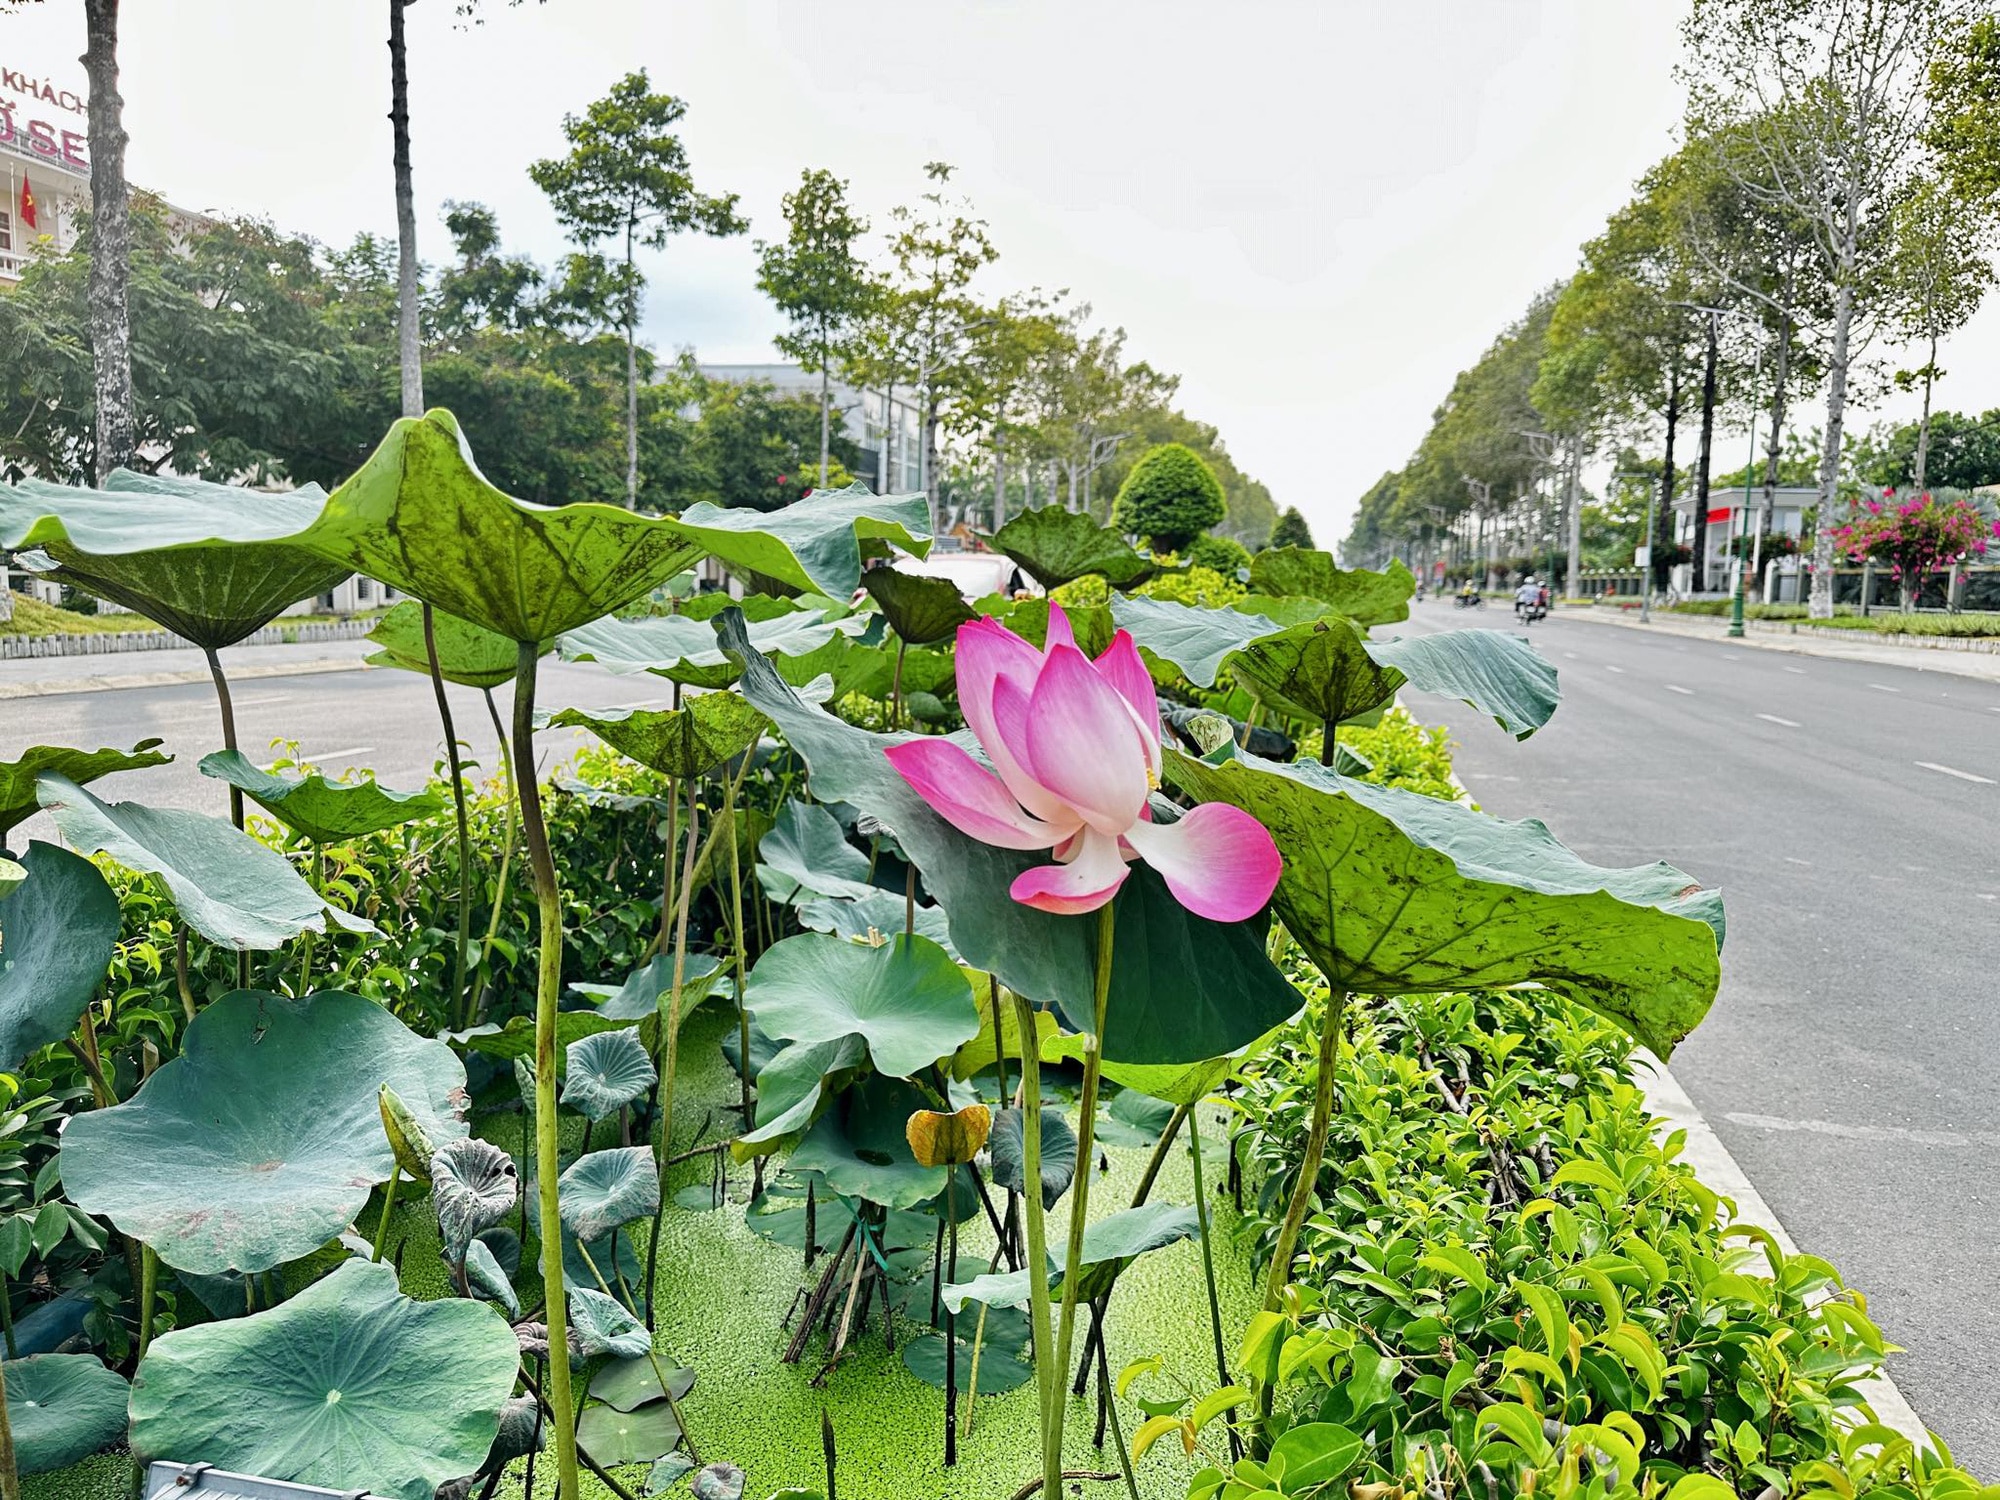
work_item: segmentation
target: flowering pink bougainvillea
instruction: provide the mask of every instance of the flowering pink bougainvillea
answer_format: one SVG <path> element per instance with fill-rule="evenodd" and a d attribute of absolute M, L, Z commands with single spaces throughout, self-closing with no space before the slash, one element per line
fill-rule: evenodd
<path fill-rule="evenodd" d="M 1852 560 L 1872 559 L 1886 564 L 1903 584 L 1906 598 L 1936 569 L 1984 554 L 1989 535 L 2000 535 L 2000 522 L 1988 523 L 1974 506 L 1960 500 L 1936 500 L 1927 492 L 1899 502 L 1892 488 L 1879 499 L 1862 500 L 1863 514 L 1832 530 L 1835 545 Z"/>
<path fill-rule="evenodd" d="M 1281 859 L 1267 830 L 1245 811 L 1220 803 L 1201 804 L 1170 824 L 1152 823 L 1147 796 L 1160 783 L 1162 728 L 1153 683 L 1129 634 L 1121 629 L 1095 662 L 1078 649 L 1065 614 L 1051 602 L 1046 647 L 1041 650 L 988 617 L 961 626 L 955 639 L 958 696 L 965 719 L 995 769 L 983 767 L 959 745 L 942 738 L 911 739 L 885 751 L 898 772 L 947 822 L 974 839 L 1003 848 L 1053 851 L 1054 862 L 1025 870 L 1011 885 L 1014 900 L 1058 915 L 1091 912 L 1111 900 L 1127 877 L 1127 862 L 1141 858 L 1158 871 L 1177 900 L 1196 914 L 1221 922 L 1248 919 L 1268 902 L 1281 872 Z"/>

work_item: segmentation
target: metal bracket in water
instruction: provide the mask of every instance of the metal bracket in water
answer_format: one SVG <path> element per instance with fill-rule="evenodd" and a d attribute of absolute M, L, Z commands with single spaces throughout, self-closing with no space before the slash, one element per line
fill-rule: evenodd
<path fill-rule="evenodd" d="M 158 1460 L 147 1467 L 145 1500 L 266 1500 L 380 1500 L 363 1489 L 340 1490 L 257 1477 L 219 1470 L 209 1463 L 183 1464 Z"/>

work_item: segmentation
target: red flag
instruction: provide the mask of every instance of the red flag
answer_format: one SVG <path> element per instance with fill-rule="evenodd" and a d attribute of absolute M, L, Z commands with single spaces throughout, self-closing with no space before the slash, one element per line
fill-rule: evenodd
<path fill-rule="evenodd" d="M 37 209 L 37 201 L 33 193 L 28 179 L 24 173 L 22 179 L 19 200 L 19 216 L 23 224 L 30 229 L 38 228 Z"/>

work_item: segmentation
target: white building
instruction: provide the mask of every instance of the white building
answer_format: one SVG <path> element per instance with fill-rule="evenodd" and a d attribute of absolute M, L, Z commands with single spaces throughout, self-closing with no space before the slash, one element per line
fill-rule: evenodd
<path fill-rule="evenodd" d="M 28 257 L 42 246 L 60 252 L 75 243 L 81 210 L 87 208 L 90 194 L 86 103 L 82 89 L 58 83 L 39 70 L 15 66 L 10 59 L 0 55 L 0 172 L 6 181 L 6 198 L 0 205 L 0 289 L 17 282 Z"/>
<path fill-rule="evenodd" d="M 830 383 L 830 408 L 843 421 L 845 434 L 861 451 L 861 465 L 856 475 L 881 493 L 914 493 L 922 488 L 921 455 L 921 414 L 915 401 L 901 392 L 891 401 L 884 391 L 859 387 L 837 378 Z M 702 364 L 699 371 L 709 379 L 741 384 L 762 382 L 787 395 L 806 395 L 816 402 L 821 388 L 818 373 L 793 364 Z"/>
<path fill-rule="evenodd" d="M 1711 488 L 1708 510 L 1704 522 L 1704 579 L 1695 587 L 1698 592 L 1725 592 L 1733 585 L 1729 562 L 1731 540 L 1752 533 L 1762 526 L 1763 489 L 1761 483 L 1752 485 L 1747 496 L 1741 487 Z M 1780 486 L 1775 489 L 1767 533 L 1801 536 L 1803 510 L 1818 504 L 1818 488 L 1807 486 Z M 1689 493 L 1673 501 L 1676 515 L 1675 540 L 1682 546 L 1692 546 L 1695 497 Z"/>

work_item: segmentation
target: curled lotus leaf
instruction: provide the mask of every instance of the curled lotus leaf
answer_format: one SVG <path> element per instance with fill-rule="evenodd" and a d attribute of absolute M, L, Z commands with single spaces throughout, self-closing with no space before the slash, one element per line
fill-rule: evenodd
<path fill-rule="evenodd" d="M 518 1295 L 493 1251 L 484 1241 L 475 1238 L 466 1247 L 463 1267 L 467 1286 L 475 1297 L 497 1304 L 510 1319 L 518 1317 L 521 1310 Z"/>
<path fill-rule="evenodd" d="M 1269 708 L 1314 722 L 1338 724 L 1376 709 L 1391 701 L 1406 679 L 1402 672 L 1374 661 L 1357 626 L 1338 615 L 1312 620 L 1250 643 L 1230 659 L 1230 670 L 1237 681 Z"/>
<path fill-rule="evenodd" d="M 768 896 L 790 904 L 814 897 L 864 899 L 881 893 L 871 882 L 869 856 L 848 842 L 837 818 L 824 806 L 794 798 L 780 808 L 771 828 L 760 841 L 758 849 L 758 877 Z"/>
<path fill-rule="evenodd" d="M 40 809 L 36 780 L 43 774 L 61 775 L 79 786 L 115 772 L 148 768 L 169 763 L 173 757 L 156 751 L 162 740 L 148 737 L 128 751 L 104 748 L 91 751 L 55 746 L 32 746 L 13 761 L 0 761 L 0 849 L 4 849 L 8 832 Z"/>
<path fill-rule="evenodd" d="M 386 1081 L 406 1100 L 439 1151 L 466 1134 L 465 1070 L 447 1045 L 415 1034 L 375 1001 L 341 991 L 322 991 L 299 999 L 237 990 L 211 1003 L 187 1026 L 182 1055 L 161 1066 L 126 1103 L 73 1116 L 64 1131 L 59 1152 L 64 1186 L 71 1201 L 152 1247 L 166 1264 L 196 1273 L 261 1272 L 315 1250 L 348 1226 L 396 1165 L 379 1109 L 379 1086 Z"/>
<path fill-rule="evenodd" d="M 149 475 L 120 469 L 107 476 L 102 490 L 25 480 L 12 488 L 0 486 L 0 550 L 40 549 L 57 565 L 54 577 L 126 607 L 201 646 L 217 649 L 245 638 L 295 602 L 330 590 L 348 570 L 299 543 L 297 534 L 313 522 L 328 497 L 316 484 L 278 495 L 180 477 Z"/>
<path fill-rule="evenodd" d="M 570 708 L 539 718 L 540 728 L 568 727 L 586 729 L 630 759 L 668 776 L 684 779 L 703 775 L 754 745 L 765 727 L 763 716 L 734 694 L 717 692 L 689 698 L 678 711 L 619 708 L 588 709 Z"/>
<path fill-rule="evenodd" d="M 1158 1203 L 1149 1203 L 1096 1220 L 1085 1229 L 1081 1262 L 1084 1269 L 1079 1281 L 1079 1298 L 1086 1300 L 1105 1290 L 1132 1259 L 1169 1244 L 1198 1236 L 1199 1222 L 1195 1208 Z M 942 1290 L 943 1301 L 956 1315 L 968 1301 L 993 1307 L 1019 1307 L 1030 1298 L 1029 1271 L 1023 1271 L 985 1274 L 963 1283 L 947 1284 Z M 1067 1246 L 1059 1246 L 1050 1253 L 1050 1281 L 1058 1286 Z"/>
<path fill-rule="evenodd" d="M 912 645 L 929 645 L 953 636 L 958 628 L 976 618 L 954 581 L 884 567 L 865 572 L 861 581 L 900 640 Z"/>
<path fill-rule="evenodd" d="M 561 1100 L 595 1123 L 643 1097 L 659 1078 L 646 1049 L 629 1028 L 596 1033 L 569 1043 Z"/>
<path fill-rule="evenodd" d="M 304 932 L 324 933 L 332 926 L 358 933 L 375 934 L 373 924 L 331 905 L 300 878 L 286 857 L 219 819 L 181 809 L 154 808 L 131 802 L 107 803 L 64 777 L 47 773 L 38 780 L 38 795 L 67 841 L 81 853 L 107 852 L 126 867 L 161 876 L 187 925 L 216 944 L 239 951 L 275 950 Z"/>
<path fill-rule="evenodd" d="M 414 1180 L 428 1183 L 431 1178 L 431 1161 L 436 1149 L 416 1115 L 386 1082 L 378 1093 L 378 1105 L 385 1133 L 390 1143 L 397 1164 L 403 1172 Z"/>
<path fill-rule="evenodd" d="M 440 673 L 447 681 L 484 690 L 512 680 L 518 664 L 518 648 L 515 641 L 440 610 L 432 609 L 433 629 Z M 421 602 L 406 599 L 393 607 L 373 627 L 366 638 L 381 649 L 367 659 L 373 665 L 388 666 L 430 675 L 429 649 L 425 638 Z"/>
<path fill-rule="evenodd" d="M 683 1453 L 673 1451 L 656 1460 L 649 1473 L 643 1493 L 647 1498 L 663 1494 L 695 1467 L 694 1460 Z M 774 1495 L 770 1500 L 779 1500 L 779 1495 Z"/>
<path fill-rule="evenodd" d="M 134 1379 L 130 1404 L 130 1444 L 140 1461 L 197 1454 L 222 1469 L 350 1493 L 358 1488 L 390 1500 L 430 1500 L 439 1486 L 480 1469 L 493 1448 L 518 1375 L 520 1355 L 514 1335 L 494 1309 L 462 1298 L 418 1302 L 400 1293 L 392 1266 L 352 1258 L 275 1308 L 248 1317 L 172 1331 L 154 1340 Z"/>
<path fill-rule="evenodd" d="M 0 1363 L 18 1472 L 24 1476 L 51 1472 L 76 1463 L 125 1435 L 129 1389 L 126 1380 L 90 1354 L 42 1354 Z"/>
<path fill-rule="evenodd" d="M 509 1399 L 502 1408 L 498 1431 L 486 1460 L 481 1466 L 479 1475 L 490 1475 L 514 1460 L 540 1450 L 545 1442 L 540 1404 L 533 1395 L 524 1395 Z"/>
<path fill-rule="evenodd" d="M 59 847 L 36 841 L 18 866 L 24 881 L 0 909 L 0 1068 L 16 1070 L 32 1052 L 70 1035 L 109 969 L 121 929 L 117 898 L 93 863 Z"/>
<path fill-rule="evenodd" d="M 567 1301 L 574 1337 L 586 1357 L 612 1355 L 621 1358 L 644 1358 L 651 1350 L 651 1335 L 640 1320 L 621 1303 L 609 1295 L 583 1287 L 569 1287 Z"/>
<path fill-rule="evenodd" d="M 495 1144 L 476 1137 L 461 1136 L 439 1145 L 431 1159 L 432 1194 L 442 1242 L 454 1260 L 464 1257 L 466 1247 L 484 1231 L 502 1222 L 519 1196 L 518 1170 L 512 1159 Z"/>
<path fill-rule="evenodd" d="M 1040 1111 L 1040 1146 L 1039 1163 L 1040 1191 L 1045 1209 L 1054 1207 L 1075 1179 L 1079 1141 L 1066 1119 L 1052 1108 Z M 1025 1114 L 1020 1108 L 1007 1108 L 996 1118 L 991 1136 L 993 1181 L 1000 1187 L 1016 1192 L 1026 1193 L 1025 1148 Z"/>
<path fill-rule="evenodd" d="M 1330 553 L 1312 548 L 1282 547 L 1263 550 L 1252 559 L 1249 582 L 1252 595 L 1303 597 L 1320 602 L 1364 627 L 1407 620 L 1416 579 L 1399 559 L 1392 562 L 1388 570 L 1342 569 Z"/>
<path fill-rule="evenodd" d="M 1115 588 L 1128 589 L 1147 581 L 1157 569 L 1151 560 L 1134 549 L 1120 533 L 1080 511 L 1071 511 L 1059 504 L 1024 511 L 1008 519 L 990 538 L 993 547 L 1014 560 L 1046 590 L 1091 574 L 1101 575 Z"/>
<path fill-rule="evenodd" d="M 971 1162 L 985 1144 L 992 1128 L 992 1113 L 985 1104 L 975 1103 L 953 1112 L 922 1110 L 912 1113 L 906 1122 L 906 1138 L 916 1160 L 924 1167 L 948 1167 Z"/>
<path fill-rule="evenodd" d="M 727 686 L 739 676 L 739 668 L 722 654 L 708 621 L 684 614 L 633 619 L 604 618 L 566 633 L 556 644 L 564 660 L 591 661 L 620 676 L 646 671 L 692 687 L 715 689 Z M 867 621 L 853 615 L 831 620 L 824 609 L 789 610 L 748 623 L 749 637 L 758 650 L 775 657 L 804 658 L 822 650 L 838 637 L 859 635 Z"/>
<path fill-rule="evenodd" d="M 707 1464 L 696 1473 L 690 1483 L 695 1500 L 742 1500 L 746 1479 L 745 1472 L 738 1466 L 722 1461 Z"/>
<path fill-rule="evenodd" d="M 809 1126 L 818 1113 L 828 1079 L 851 1074 L 865 1063 L 868 1051 L 862 1037 L 850 1035 L 829 1042 L 788 1044 L 757 1072 L 755 1128 L 739 1138 L 738 1159 L 759 1154 Z"/>
<path fill-rule="evenodd" d="M 562 1222 L 570 1233 L 589 1246 L 626 1224 L 652 1215 L 660 1205 L 660 1176 L 649 1147 L 612 1148 L 583 1155 L 560 1175 L 558 1186 Z M 599 1267 L 608 1273 L 609 1266 Z"/>
<path fill-rule="evenodd" d="M 263 771 L 238 751 L 226 750 L 207 755 L 199 764 L 200 772 L 237 788 L 285 826 L 314 843 L 327 844 L 358 837 L 441 812 L 444 804 L 438 794 L 430 790 L 398 791 L 380 786 L 369 776 L 353 782 L 335 781 L 316 771 L 299 774 Z"/>

